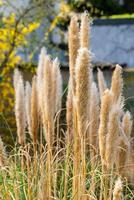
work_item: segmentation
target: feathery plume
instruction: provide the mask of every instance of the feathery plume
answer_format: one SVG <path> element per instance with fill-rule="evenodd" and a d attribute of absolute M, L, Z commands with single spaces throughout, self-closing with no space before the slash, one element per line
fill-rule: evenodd
<path fill-rule="evenodd" d="M 16 68 L 15 67 L 13 79 L 13 83 L 15 91 L 16 94 L 17 85 L 18 81 L 20 78 L 21 76 L 22 78 L 22 75 L 20 71 Z"/>
<path fill-rule="evenodd" d="M 109 115 L 108 128 L 108 132 L 106 136 L 106 145 L 105 154 L 106 164 L 108 169 L 112 169 L 112 167 L 115 161 L 117 154 L 116 156 L 117 152 L 117 148 L 119 137 L 120 127 L 119 129 L 120 123 L 120 119 L 119 112 L 120 114 L 119 108 L 115 105 L 113 105 L 113 107 L 110 112 Z"/>
<path fill-rule="evenodd" d="M 124 114 L 122 122 L 122 127 L 125 134 L 128 138 L 129 140 L 131 136 L 132 127 L 132 124 L 131 115 L 129 111 L 128 111 Z"/>
<path fill-rule="evenodd" d="M 57 58 L 53 61 L 53 65 L 52 76 L 53 76 L 52 81 L 53 86 L 52 87 L 53 93 L 53 97 L 55 104 L 54 106 L 53 104 L 54 108 L 54 114 L 59 110 L 61 109 L 61 105 L 62 93 L 62 77 L 60 71 L 58 58 Z"/>
<path fill-rule="evenodd" d="M 102 71 L 98 68 L 98 75 L 97 73 L 98 83 L 100 96 L 102 98 L 104 92 L 107 88 L 107 85 Z"/>
<path fill-rule="evenodd" d="M 107 89 L 104 93 L 103 95 L 101 104 L 100 117 L 99 134 L 99 146 L 101 158 L 102 164 L 105 164 L 106 163 L 105 158 L 106 140 L 106 135 L 108 131 L 108 123 L 107 123 L 109 119 L 109 114 L 111 107 L 112 98 L 112 94 L 110 90 Z"/>
<path fill-rule="evenodd" d="M 77 132 L 74 137 L 76 137 L 73 139 L 78 141 L 74 147 L 78 146 L 78 147 L 75 153 L 78 157 L 77 164 L 78 164 L 77 168 L 79 168 L 80 163 L 80 159 L 78 158 L 81 158 L 81 163 L 82 161 L 81 167 L 81 171 L 78 173 L 76 168 L 76 175 L 74 172 L 74 176 L 78 176 L 78 174 L 81 174 L 81 181 L 80 185 L 82 186 L 73 186 L 76 187 L 76 191 L 79 187 L 81 188 L 81 192 L 80 196 L 84 194 L 85 192 L 86 169 L 85 162 L 85 157 L 86 143 L 85 141 L 86 137 L 87 127 L 89 120 L 89 114 L 88 109 L 89 105 L 89 101 L 90 95 L 89 97 L 91 84 L 90 81 L 91 70 L 90 67 L 90 60 L 91 58 L 89 52 L 87 48 L 81 48 L 78 53 L 78 56 L 76 62 L 76 72 L 75 70 L 76 76 L 76 97 L 75 95 L 76 100 L 75 105 L 77 107 L 74 107 L 76 111 L 77 124 L 76 126 L 78 127 L 78 131 L 74 130 Z M 79 196 L 79 192 L 77 192 L 78 197 Z M 82 91 L 86 91 L 85 93 Z"/>
<path fill-rule="evenodd" d="M 96 82 L 93 82 L 91 88 L 90 106 L 90 117 L 89 134 L 89 139 L 90 147 L 91 151 L 90 149 L 91 160 L 94 159 L 95 156 L 98 148 L 98 137 L 97 133 L 98 135 L 99 121 L 99 110 L 100 112 L 99 103 L 99 95 L 97 87 L 95 83 Z"/>
<path fill-rule="evenodd" d="M 73 135 L 73 103 L 72 98 L 73 100 L 72 95 L 72 87 L 70 79 L 69 81 L 68 88 L 68 92 L 66 104 L 66 114 L 67 128 L 67 133 L 70 140 L 72 139 Z"/>
<path fill-rule="evenodd" d="M 75 65 L 78 51 L 79 47 L 79 28 L 77 20 L 77 17 L 75 16 L 73 16 L 70 23 L 69 30 L 69 65 L 70 75 L 72 83 L 72 88 L 74 94 L 75 92 Z"/>
<path fill-rule="evenodd" d="M 47 53 L 45 48 L 43 47 L 41 50 L 40 56 L 39 57 L 39 61 L 37 69 L 37 82 L 38 96 L 38 100 L 39 106 L 38 104 L 39 112 L 41 112 L 42 104 L 43 99 L 42 101 L 43 96 L 42 92 L 42 88 L 44 73 L 44 67 L 45 57 Z"/>
<path fill-rule="evenodd" d="M 37 88 L 37 78 L 38 77 L 34 76 L 32 81 L 32 85 L 31 100 L 31 128 L 33 139 L 34 144 L 35 146 L 37 145 L 37 141 L 38 127 L 38 120 L 39 122 L 38 117 L 38 103 Z"/>
<path fill-rule="evenodd" d="M 46 56 L 45 62 L 44 65 L 44 71 L 43 88 L 42 86 L 43 93 L 42 91 L 43 97 L 43 108 L 42 106 L 43 123 L 45 127 L 46 132 L 45 130 L 46 136 L 45 134 L 46 140 L 49 140 L 50 138 L 48 137 L 51 137 L 51 142 L 52 142 L 52 138 L 53 136 L 48 135 L 48 123 L 50 127 L 53 121 L 53 102 L 54 102 L 53 98 L 52 81 L 53 76 L 52 75 L 52 63 L 49 56 Z"/>
<path fill-rule="evenodd" d="M 24 89 L 24 85 L 23 81 L 22 76 L 19 76 L 18 79 L 18 81 L 16 81 L 15 90 L 16 94 L 15 95 L 15 112 L 16 120 L 17 128 L 18 140 L 19 144 L 24 145 L 25 141 L 25 132 L 26 122 L 25 115 L 26 117 L 25 112 L 25 98 Z"/>
<path fill-rule="evenodd" d="M 129 145 L 127 138 L 125 138 L 121 135 L 119 138 L 118 146 L 118 150 L 117 155 L 118 156 L 115 165 L 116 163 L 116 167 L 117 169 L 119 174 L 122 176 L 124 175 L 124 170 L 125 172 L 127 158 L 129 151 L 129 147 L 130 143 Z"/>
<path fill-rule="evenodd" d="M 26 120 L 29 133 L 32 138 L 32 134 L 31 119 L 31 86 L 29 82 L 26 82 L 25 89 L 25 102 L 26 116 Z"/>
<path fill-rule="evenodd" d="M 130 151 L 130 140 L 132 127 L 132 123 L 131 116 L 128 110 L 124 115 L 123 117 L 122 124 L 122 135 L 121 133 L 119 142 L 118 147 L 119 145 L 118 150 L 118 158 L 116 164 L 118 171 L 120 175 L 124 175 L 125 170 L 126 172 L 127 158 L 129 157 Z"/>
<path fill-rule="evenodd" d="M 57 86 L 58 82 L 57 77 L 57 73 L 59 66 L 59 62 L 57 58 L 53 61 L 52 68 L 52 77 L 53 75 L 52 80 L 52 89 L 53 101 L 54 99 L 53 104 L 53 117 L 56 112 L 56 106 L 57 92 L 57 88 L 58 90 Z"/>
<path fill-rule="evenodd" d="M 123 86 L 122 71 L 122 67 L 118 65 L 116 65 L 116 67 L 112 77 L 111 90 L 113 94 L 113 102 L 116 103 L 118 102 L 121 106 L 123 106 L 123 102 L 122 95 Z"/>
<path fill-rule="evenodd" d="M 88 121 L 89 117 L 88 118 L 89 114 L 88 109 L 89 103 L 89 99 L 91 83 L 90 84 L 91 76 L 90 78 L 91 72 L 90 66 L 91 58 L 91 57 L 87 48 L 81 48 L 78 53 L 78 57 L 76 61 L 76 72 L 75 70 L 76 76 L 76 103 L 78 119 L 78 122 L 80 130 L 79 131 L 80 135 L 86 131 L 86 125 Z M 85 93 L 83 92 L 86 91 Z"/>
<path fill-rule="evenodd" d="M 46 165 L 47 183 L 46 194 L 46 198 L 47 196 L 49 200 L 50 199 L 52 194 L 52 161 L 53 163 L 52 158 L 53 154 L 52 150 L 54 139 L 54 120 L 53 122 L 54 109 L 53 104 L 55 105 L 53 97 L 53 69 L 52 62 L 49 56 L 47 55 L 45 58 L 43 74 L 44 78 L 43 79 L 43 87 L 41 88 L 42 90 L 43 99 L 42 104 L 42 114 L 43 124 L 45 131 L 45 137 L 47 146 Z"/>
<path fill-rule="evenodd" d="M 134 145 L 132 142 L 128 152 L 127 153 L 127 159 L 125 164 L 127 165 L 124 167 L 124 177 L 127 177 L 128 182 L 133 185 L 134 183 Z"/>
<path fill-rule="evenodd" d="M 63 85 L 62 80 L 62 76 L 59 68 L 58 67 L 57 74 L 57 89 L 56 104 L 56 112 L 60 110 L 62 106 L 62 89 Z"/>
<path fill-rule="evenodd" d="M 44 98 L 43 100 L 45 115 L 46 117 L 45 118 L 50 120 L 51 121 L 53 115 L 52 114 L 52 107 L 53 103 L 52 94 L 52 87 L 51 89 L 52 83 L 52 64 L 49 56 L 46 56 L 45 64 L 44 69 L 44 73 L 45 79 L 44 77 L 43 83 L 44 89 L 43 87 L 44 95 L 43 93 Z"/>
<path fill-rule="evenodd" d="M 122 182 L 120 178 L 119 177 L 115 183 L 114 189 L 113 192 L 113 200 L 123 200 L 123 189 Z"/>
<path fill-rule="evenodd" d="M 81 17 L 81 21 L 80 34 L 80 44 L 81 48 L 85 48 L 89 49 L 89 21 L 88 16 L 86 12 L 84 12 Z"/>

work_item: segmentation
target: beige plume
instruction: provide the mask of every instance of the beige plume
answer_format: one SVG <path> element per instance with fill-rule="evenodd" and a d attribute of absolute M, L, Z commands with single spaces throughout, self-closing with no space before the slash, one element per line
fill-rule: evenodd
<path fill-rule="evenodd" d="M 102 98 L 104 92 L 107 88 L 107 85 L 102 71 L 98 68 L 98 74 L 97 75 L 98 79 L 98 83 L 100 96 Z"/>
<path fill-rule="evenodd" d="M 85 48 L 89 49 L 89 29 L 90 27 L 89 24 L 90 26 L 89 22 L 89 18 L 86 12 L 84 12 L 81 17 L 81 21 L 80 34 L 80 44 L 81 48 Z"/>
<path fill-rule="evenodd" d="M 101 104 L 100 117 L 99 134 L 99 146 L 101 158 L 103 164 L 105 164 L 106 163 L 105 158 L 106 141 L 106 136 L 108 132 L 108 123 L 107 123 L 109 119 L 109 113 L 111 108 L 112 98 L 112 93 L 107 89 L 104 93 L 103 95 Z"/>
<path fill-rule="evenodd" d="M 16 79 L 15 88 L 15 112 L 17 128 L 18 142 L 22 145 L 24 145 L 25 141 L 25 130 L 26 124 L 25 111 L 24 107 L 25 109 L 25 99 L 24 86 L 23 79 L 21 75 L 19 75 L 18 80 L 18 82 Z"/>
<path fill-rule="evenodd" d="M 79 46 L 79 28 L 77 20 L 77 17 L 75 16 L 73 16 L 70 23 L 69 30 L 69 65 L 70 75 L 72 83 L 72 88 L 74 94 L 75 92 L 75 65 L 78 52 Z"/>

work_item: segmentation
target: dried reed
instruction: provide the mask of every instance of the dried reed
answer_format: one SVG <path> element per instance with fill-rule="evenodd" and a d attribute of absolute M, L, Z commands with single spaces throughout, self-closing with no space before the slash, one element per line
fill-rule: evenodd
<path fill-rule="evenodd" d="M 88 50 L 89 46 L 89 38 L 90 40 L 89 35 L 89 18 L 87 13 L 85 12 L 84 12 L 81 17 L 81 21 L 80 34 L 80 44 L 81 48 L 87 48 Z"/>
<path fill-rule="evenodd" d="M 100 96 L 102 98 L 104 92 L 107 88 L 107 85 L 102 71 L 98 68 L 98 74 L 97 75 L 98 79 L 98 83 Z"/>
<path fill-rule="evenodd" d="M 35 152 L 37 148 L 37 141 L 38 131 L 39 119 L 38 117 L 39 115 L 38 110 L 39 112 L 38 107 L 39 104 L 38 103 L 37 86 L 37 80 L 36 76 L 34 76 L 32 81 L 32 85 L 31 100 L 31 129 L 32 135 L 34 146 Z"/>
<path fill-rule="evenodd" d="M 23 146 L 25 142 L 25 132 L 26 122 L 25 115 L 26 117 L 25 112 L 25 97 L 24 86 L 23 79 L 21 75 L 18 71 L 15 70 L 14 79 L 15 95 L 15 112 L 17 128 L 18 142 Z M 16 76 L 18 72 L 19 73 L 18 80 Z"/>
<path fill-rule="evenodd" d="M 69 64 L 70 76 L 72 84 L 72 90 L 74 94 L 75 92 L 75 65 L 78 52 L 79 46 L 79 28 L 77 20 L 77 17 L 75 16 L 73 16 L 70 23 L 69 30 L 69 42 L 68 40 L 69 44 Z"/>
<path fill-rule="evenodd" d="M 74 107 L 76 112 L 76 124 L 77 128 L 73 131 L 75 132 L 74 139 L 76 141 L 74 145 L 74 154 L 76 161 L 74 168 L 74 177 L 77 177 L 82 179 L 80 180 L 76 180 L 76 184 L 80 183 L 79 187 L 74 184 L 75 192 L 77 189 L 77 194 L 81 187 L 81 194 L 83 194 L 84 196 L 85 190 L 86 168 L 85 163 L 85 151 L 86 145 L 85 147 L 86 141 L 85 142 L 86 136 L 87 128 L 89 117 L 88 107 L 89 105 L 89 96 L 90 92 L 89 89 L 91 84 L 90 83 L 90 58 L 91 60 L 90 55 L 88 49 L 84 48 L 81 48 L 78 53 L 78 57 L 76 61 L 76 72 L 75 70 L 76 76 L 76 90 L 75 103 Z M 82 162 L 80 165 L 80 160 L 82 160 Z M 83 91 L 87 91 L 84 94 Z M 81 177 L 78 176 L 80 175 Z"/>
<path fill-rule="evenodd" d="M 113 94 L 113 102 L 116 103 L 121 104 L 119 105 L 123 106 L 123 101 L 122 94 L 123 86 L 122 71 L 122 67 L 118 65 L 117 64 L 112 77 L 111 90 Z"/>
<path fill-rule="evenodd" d="M 32 139 L 32 134 L 31 119 L 31 90 L 32 92 L 31 86 L 29 82 L 26 82 L 25 91 L 25 105 L 26 115 L 26 119 L 27 123 L 28 131 Z"/>
<path fill-rule="evenodd" d="M 108 88 L 104 93 L 102 99 L 100 114 L 100 118 L 99 133 L 99 146 L 101 158 L 102 164 L 105 165 L 106 163 L 105 157 L 106 141 L 106 137 L 108 130 L 108 123 L 107 123 L 109 119 L 109 114 L 111 107 L 112 99 L 113 95 L 112 94 L 110 90 L 109 92 Z"/>
<path fill-rule="evenodd" d="M 95 161 L 94 163 L 95 157 L 97 155 L 98 151 L 98 136 L 99 120 L 99 114 L 100 110 L 99 103 L 99 95 L 97 87 L 95 83 L 93 81 L 91 88 L 90 106 L 90 116 L 89 133 L 90 150 L 90 153 L 91 165 L 93 164 L 94 167 Z"/>
<path fill-rule="evenodd" d="M 89 109 L 90 115 L 89 132 L 89 136 L 90 154 L 91 172 L 91 177 L 90 192 L 93 196 L 95 192 L 95 171 L 94 173 L 96 166 L 97 168 L 98 151 L 98 137 L 99 119 L 100 110 L 99 103 L 99 95 L 97 87 L 94 81 L 91 86 L 90 107 L 90 111 Z"/>
<path fill-rule="evenodd" d="M 112 169 L 113 165 L 115 162 L 117 155 L 117 148 L 119 137 L 120 130 L 119 125 L 120 127 L 120 112 L 119 108 L 115 105 L 113 105 L 111 110 L 109 114 L 108 127 L 108 131 L 106 137 L 106 142 L 105 157 L 107 169 Z"/>
<path fill-rule="evenodd" d="M 47 54 L 46 49 L 43 47 L 41 50 L 41 52 L 39 58 L 39 63 L 37 69 L 37 83 L 38 97 L 38 101 L 39 105 L 38 105 L 40 116 L 41 114 L 42 105 L 43 101 L 42 103 L 43 99 L 42 100 L 43 96 L 42 91 L 42 86 L 44 74 L 44 66 L 45 58 Z"/>
<path fill-rule="evenodd" d="M 73 96 L 72 91 L 72 85 L 70 79 L 69 81 L 68 88 L 68 92 L 66 104 L 66 114 L 67 128 L 67 135 L 69 142 L 70 140 L 70 143 L 73 138 L 73 99 L 72 94 Z"/>
<path fill-rule="evenodd" d="M 118 149 L 118 161 L 116 163 L 118 171 L 119 174 L 123 176 L 124 174 L 127 163 L 126 163 L 129 156 L 130 150 L 130 139 L 132 128 L 132 123 L 131 116 L 128 110 L 124 115 L 123 117 L 122 124 L 122 135 L 121 133 L 120 138 L 118 146 L 119 146 Z"/>

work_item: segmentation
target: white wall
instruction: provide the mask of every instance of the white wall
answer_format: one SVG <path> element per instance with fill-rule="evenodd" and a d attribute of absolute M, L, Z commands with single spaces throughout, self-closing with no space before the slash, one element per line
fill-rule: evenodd
<path fill-rule="evenodd" d="M 93 25 L 91 29 L 91 51 L 92 51 L 94 55 L 93 60 L 97 62 L 99 61 L 102 62 L 109 62 L 122 64 L 125 63 L 129 66 L 127 67 L 134 67 L 134 24 L 129 24 L 123 25 L 125 24 L 119 25 L 120 24 L 116 25 Z"/>

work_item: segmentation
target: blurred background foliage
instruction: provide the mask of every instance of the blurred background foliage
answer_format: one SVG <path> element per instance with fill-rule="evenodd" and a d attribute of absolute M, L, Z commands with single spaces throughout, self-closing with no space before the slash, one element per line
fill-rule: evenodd
<path fill-rule="evenodd" d="M 0 101 L 1 99 L 0 108 L 0 134 L 5 136 L 5 140 L 8 140 L 8 136 L 10 139 L 10 133 L 13 133 L 15 129 L 14 110 L 14 91 L 12 81 L 14 68 L 18 66 L 24 65 L 24 61 L 28 63 L 26 69 L 33 73 L 35 68 L 31 63 L 33 55 L 30 53 L 30 49 L 33 54 L 32 48 L 36 48 L 37 44 L 41 44 L 34 38 L 35 32 L 41 25 L 41 18 L 42 18 L 41 12 L 42 6 L 42 2 L 32 1 L 25 7 L 21 7 L 21 9 L 18 9 L 17 4 L 15 5 L 12 4 L 11 1 L 7 1 L 3 0 L 5 1 L 0 1 Z M 24 53 L 27 49 L 27 54 L 28 58 L 24 58 Z M 45 0 L 44 6 L 45 12 L 47 9 L 47 5 Z M 44 18 L 48 13 L 44 12 Z M 49 0 L 49 5 L 51 3 Z M 34 12 L 34 8 L 35 10 L 37 12 Z"/>
<path fill-rule="evenodd" d="M 46 46 L 50 54 L 54 57 L 58 56 L 61 62 L 61 65 L 68 65 L 67 36 L 67 29 L 71 16 L 75 13 L 79 14 L 84 11 L 87 10 L 92 18 L 98 18 L 102 17 L 109 18 L 113 16 L 111 15 L 121 16 L 127 13 L 133 16 L 134 10 L 134 1 L 128 0 L 59 0 L 13 0 L 15 1 L 7 0 L 0 0 L 0 102 L 0 135 L 4 135 L 5 140 L 9 143 L 12 141 L 9 139 L 12 132 L 14 136 L 15 129 L 14 110 L 14 93 L 12 81 L 14 67 L 18 67 L 24 72 L 25 76 L 24 78 L 30 80 L 36 69 L 38 59 L 38 55 L 40 50 L 42 46 Z M 26 75 L 30 73 L 31 75 Z"/>

